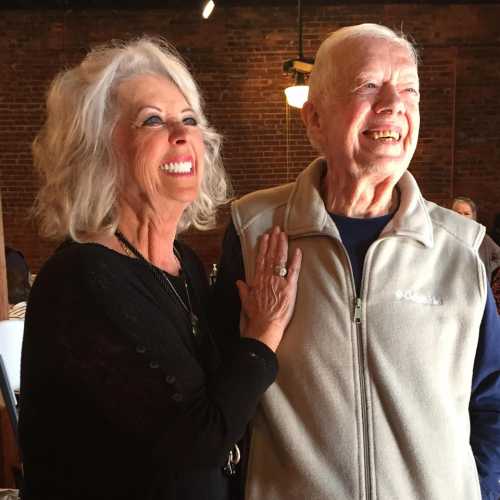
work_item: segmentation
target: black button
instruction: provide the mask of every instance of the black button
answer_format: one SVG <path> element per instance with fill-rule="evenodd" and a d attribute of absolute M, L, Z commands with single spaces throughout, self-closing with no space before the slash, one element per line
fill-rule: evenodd
<path fill-rule="evenodd" d="M 172 397 L 173 400 L 177 402 L 181 402 L 183 399 L 183 398 L 182 394 L 178 393 L 175 393 Z"/>
<path fill-rule="evenodd" d="M 138 345 L 136 348 L 136 352 L 140 354 L 144 354 L 146 351 L 146 347 L 142 345 Z"/>
<path fill-rule="evenodd" d="M 176 379 L 175 376 L 171 375 L 167 375 L 165 378 L 165 380 L 168 384 L 172 384 L 175 383 Z"/>
<path fill-rule="evenodd" d="M 149 368 L 155 369 L 159 368 L 159 364 L 158 361 L 153 361 L 155 360 L 151 361 L 149 365 L 151 367 Z"/>

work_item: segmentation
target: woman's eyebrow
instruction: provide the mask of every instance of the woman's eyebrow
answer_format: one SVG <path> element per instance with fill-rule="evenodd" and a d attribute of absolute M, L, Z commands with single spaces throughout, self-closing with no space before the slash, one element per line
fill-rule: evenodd
<path fill-rule="evenodd" d="M 148 104 L 146 105 L 140 105 L 140 106 L 137 111 L 137 115 L 138 114 L 144 110 L 147 109 L 152 109 L 156 110 L 160 112 L 163 110 L 157 106 Z"/>
<path fill-rule="evenodd" d="M 163 109 L 157 106 L 148 104 L 146 105 L 140 105 L 136 113 L 136 115 L 138 115 L 143 111 L 147 109 L 151 109 L 155 110 L 159 112 L 163 112 Z M 193 108 L 188 107 L 181 110 L 181 113 L 190 112 L 194 113 L 194 112 Z"/>

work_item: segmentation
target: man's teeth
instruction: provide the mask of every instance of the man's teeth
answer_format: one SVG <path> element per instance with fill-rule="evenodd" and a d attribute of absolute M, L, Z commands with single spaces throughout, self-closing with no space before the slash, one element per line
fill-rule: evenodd
<path fill-rule="evenodd" d="M 369 135 L 375 140 L 384 139 L 392 139 L 398 141 L 399 141 L 401 135 L 397 132 L 392 130 L 383 130 L 381 131 L 369 131 L 368 134 Z"/>
<path fill-rule="evenodd" d="M 185 161 L 183 162 L 174 162 L 162 164 L 159 169 L 170 173 L 188 173 L 192 171 L 192 163 L 189 161 Z"/>

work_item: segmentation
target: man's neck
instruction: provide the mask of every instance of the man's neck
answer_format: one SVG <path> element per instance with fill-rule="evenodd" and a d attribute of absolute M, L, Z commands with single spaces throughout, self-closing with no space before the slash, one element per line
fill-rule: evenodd
<path fill-rule="evenodd" d="M 327 212 L 354 218 L 370 218 L 385 215 L 395 210 L 399 202 L 399 193 L 396 187 L 397 178 L 389 177 L 375 180 L 369 177 L 357 177 L 338 174 L 329 169 L 322 182 L 322 195 Z"/>

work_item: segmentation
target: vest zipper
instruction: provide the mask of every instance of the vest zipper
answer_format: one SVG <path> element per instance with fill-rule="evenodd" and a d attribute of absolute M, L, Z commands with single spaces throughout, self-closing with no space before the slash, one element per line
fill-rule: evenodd
<path fill-rule="evenodd" d="M 354 312 L 353 317 L 356 328 L 358 351 L 359 361 L 358 368 L 360 383 L 361 407 L 363 441 L 364 463 L 365 489 L 367 500 L 371 500 L 370 466 L 369 465 L 370 461 L 368 439 L 368 426 L 366 388 L 366 379 L 364 367 L 365 361 L 361 332 L 361 326 L 362 300 L 359 296 L 354 299 Z"/>
<path fill-rule="evenodd" d="M 362 299 L 358 297 L 357 296 L 354 300 L 354 321 L 357 325 L 361 325 L 361 313 Z"/>

